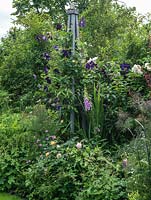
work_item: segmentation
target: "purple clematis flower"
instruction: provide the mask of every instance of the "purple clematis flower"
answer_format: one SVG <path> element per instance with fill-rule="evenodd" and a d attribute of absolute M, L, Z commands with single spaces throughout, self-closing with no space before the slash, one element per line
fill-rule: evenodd
<path fill-rule="evenodd" d="M 56 110 L 59 110 L 57 111 L 61 110 L 61 105 L 57 104 L 59 105 L 56 105 Z"/>
<path fill-rule="evenodd" d="M 59 48 L 56 44 L 53 48 L 57 51 L 59 50 Z"/>
<path fill-rule="evenodd" d="M 123 72 L 128 73 L 130 69 L 130 64 L 122 63 L 124 64 L 120 64 L 120 67 Z"/>
<path fill-rule="evenodd" d="M 46 77 L 45 79 L 49 85 L 50 83 L 51 85 L 51 79 L 48 77 Z"/>
<path fill-rule="evenodd" d="M 86 26 L 86 22 L 84 17 L 82 17 L 79 22 L 79 27 L 85 28 L 84 27 Z"/>
<path fill-rule="evenodd" d="M 86 66 L 85 64 L 86 69 L 92 69 L 98 65 L 96 63 L 97 57 L 96 57 L 94 58 L 91 59 L 91 58 L 87 61 Z"/>
<path fill-rule="evenodd" d="M 69 58 L 71 55 L 71 50 L 64 50 L 66 49 L 62 50 L 62 53 L 63 57 Z"/>
<path fill-rule="evenodd" d="M 47 66 L 44 66 L 44 70 L 45 74 L 49 74 L 48 73 L 49 70 Z"/>
<path fill-rule="evenodd" d="M 50 60 L 50 55 L 49 54 L 45 52 L 44 54 L 43 52 L 43 58 L 46 60 Z"/>
<path fill-rule="evenodd" d="M 44 41 L 48 40 L 48 39 L 44 34 L 43 36 L 42 34 L 41 39 Z"/>
<path fill-rule="evenodd" d="M 59 22 L 57 25 L 56 23 L 56 28 L 57 30 L 61 30 L 62 28 L 62 26 Z"/>
<path fill-rule="evenodd" d="M 39 42 L 43 41 L 47 41 L 48 39 L 45 35 L 39 34 L 40 35 L 36 35 L 35 39 Z"/>

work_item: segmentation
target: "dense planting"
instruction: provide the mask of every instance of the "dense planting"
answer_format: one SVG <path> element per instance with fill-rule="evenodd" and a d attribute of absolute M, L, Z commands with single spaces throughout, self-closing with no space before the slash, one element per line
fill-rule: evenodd
<path fill-rule="evenodd" d="M 151 182 L 151 141 L 150 137 L 151 83 L 151 65 L 149 33 L 150 19 L 144 24 L 142 16 L 137 15 L 134 9 L 127 8 L 113 1 L 108 0 L 102 1 L 77 1 L 80 12 L 79 21 L 80 39 L 76 41 L 76 50 L 73 55 L 72 48 L 72 32 L 66 32 L 67 16 L 60 6 L 64 6 L 68 1 L 59 2 L 51 1 L 52 7 L 46 2 L 37 1 L 38 4 L 14 0 L 14 5 L 17 9 L 17 22 L 22 28 L 12 28 L 6 37 L 1 39 L 0 48 L 0 113 L 0 191 L 16 194 L 24 199 L 33 200 L 47 200 L 51 199 L 58 200 L 93 200 L 150 200 L 151 196 L 150 190 Z M 74 126 L 74 132 L 71 131 L 71 112 L 75 113 Z"/>

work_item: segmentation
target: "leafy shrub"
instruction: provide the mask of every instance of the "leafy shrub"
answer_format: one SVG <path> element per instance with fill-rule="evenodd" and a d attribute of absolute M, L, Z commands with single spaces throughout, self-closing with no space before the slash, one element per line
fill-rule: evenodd
<path fill-rule="evenodd" d="M 104 157 L 102 150 L 98 147 L 91 147 L 83 143 L 76 143 L 72 141 L 68 141 L 67 143 L 60 144 L 56 144 L 57 141 L 52 141 L 46 151 L 41 154 L 40 157 L 37 157 L 37 162 L 29 167 L 24 173 L 25 178 L 26 180 L 25 189 L 28 195 L 28 199 L 57 199 L 61 200 L 66 199 L 97 199 L 105 199 L 110 200 L 119 199 L 127 200 L 126 187 L 125 183 L 123 179 L 118 178 L 118 173 L 115 166 L 113 164 L 108 158 Z"/>
<path fill-rule="evenodd" d="M 132 200 L 136 196 L 136 200 L 150 200 L 151 194 L 150 190 L 151 184 L 151 145 L 150 132 L 151 134 L 150 117 L 149 119 L 144 125 L 144 127 L 138 120 L 139 129 L 136 130 L 138 130 L 140 134 L 127 145 L 125 145 L 124 151 L 128 158 L 128 166 L 125 172 L 126 173 L 127 181 L 127 185 L 128 193 L 129 191 L 132 195 L 134 191 L 137 191 L 136 195 L 132 196 L 131 196 Z"/>
<path fill-rule="evenodd" d="M 48 109 L 46 109 L 45 105 L 35 105 L 32 110 L 30 115 L 31 121 L 31 129 L 35 134 L 42 135 L 47 132 L 49 132 L 49 134 L 53 135 L 55 134 L 56 136 L 56 131 L 58 134 L 61 127 L 60 122 L 59 123 L 60 117 L 58 113 L 57 115 L 57 112 L 52 111 Z"/>

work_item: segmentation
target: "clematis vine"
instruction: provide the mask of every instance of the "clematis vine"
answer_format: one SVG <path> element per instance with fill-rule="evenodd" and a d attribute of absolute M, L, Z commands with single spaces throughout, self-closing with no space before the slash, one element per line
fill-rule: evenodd
<path fill-rule="evenodd" d="M 96 61 L 98 58 L 99 57 L 93 57 L 95 58 L 90 58 L 87 62 L 85 66 L 85 68 L 89 70 L 90 68 L 90 70 L 97 66 Z"/>

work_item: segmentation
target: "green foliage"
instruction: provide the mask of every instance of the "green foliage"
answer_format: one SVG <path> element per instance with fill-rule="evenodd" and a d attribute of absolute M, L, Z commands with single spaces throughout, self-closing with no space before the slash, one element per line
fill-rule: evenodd
<path fill-rule="evenodd" d="M 145 122 L 145 126 L 143 126 L 140 122 L 136 120 L 137 124 L 139 127 L 138 131 L 138 135 L 135 139 L 134 138 L 130 144 L 126 145 L 123 151 L 127 156 L 128 158 L 128 166 L 125 172 L 126 173 L 127 181 L 128 191 L 131 195 L 130 194 L 130 199 L 145 200 L 149 200 L 151 195 L 149 188 L 150 188 L 151 184 L 151 150 L 150 145 L 151 147 L 150 133 L 151 129 L 150 124 L 150 118 L 149 120 Z M 134 191 L 137 191 L 137 193 L 134 193 L 136 195 L 132 195 Z"/>
<path fill-rule="evenodd" d="M 0 100 L 1 98 L 0 105 L 0 112 L 1 112 L 8 109 L 9 108 L 10 100 L 8 93 L 6 91 L 0 90 Z"/>
<path fill-rule="evenodd" d="M 42 83 L 40 75 L 43 71 L 44 60 L 42 58 L 43 53 L 48 50 L 49 42 L 45 45 L 42 43 L 38 44 L 36 40 L 36 36 L 43 33 L 49 32 L 52 30 L 51 21 L 49 17 L 45 15 L 37 15 L 37 16 L 31 13 L 25 18 L 20 20 L 20 24 L 27 28 L 24 30 L 20 30 L 12 29 L 10 33 L 7 38 L 3 39 L 1 47 L 2 51 L 2 56 L 0 68 L 1 85 L 4 90 L 9 93 L 10 98 L 14 101 L 11 102 L 16 106 L 21 107 L 23 110 L 27 105 L 32 104 L 38 99 L 39 94 L 38 89 L 38 85 Z M 37 79 L 34 79 L 34 73 L 37 77 Z"/>
<path fill-rule="evenodd" d="M 66 14 L 65 5 L 69 5 L 67 4 L 71 1 L 67 0 L 62 0 L 58 1 L 52 0 L 46 1 L 48 0 L 41 0 L 33 1 L 25 0 L 27 1 L 19 0 L 13 0 L 13 7 L 16 8 L 16 12 L 14 13 L 13 14 L 17 16 L 19 18 L 25 15 L 33 9 L 34 9 L 35 12 L 39 14 L 40 13 L 46 13 L 50 15 L 53 19 L 54 21 L 59 20 L 60 15 L 61 16 L 64 18 L 66 18 Z M 90 1 L 86 0 L 77 0 L 76 3 L 77 4 L 80 11 L 81 12 L 89 5 Z"/>
<path fill-rule="evenodd" d="M 97 147 L 92 147 L 92 148 L 85 144 L 81 144 L 84 146 L 80 149 L 76 149 L 76 143 L 72 141 L 68 141 L 67 143 L 63 144 L 59 144 L 59 147 L 55 146 L 48 152 L 40 157 L 34 165 L 30 166 L 28 170 L 24 174 L 26 178 L 26 189 L 29 193 L 28 199 L 61 199 L 93 199 L 91 198 L 98 199 L 127 199 L 126 190 L 124 180 L 117 178 L 118 174 L 115 167 L 110 160 L 104 157 L 101 149 Z"/>
<path fill-rule="evenodd" d="M 83 29 L 81 29 L 81 35 L 82 41 L 87 42 L 88 46 L 88 53 L 90 57 L 98 55 L 102 60 L 108 61 L 111 60 L 117 61 L 119 60 L 125 62 L 129 60 L 136 62 L 140 57 L 144 57 L 147 53 L 146 48 L 149 30 L 146 29 L 142 24 L 143 16 L 138 16 L 134 8 L 128 8 L 122 5 L 120 5 L 116 2 L 109 0 L 104 0 L 102 1 L 93 1 L 89 6 L 81 15 L 85 17 L 86 23 L 86 27 Z"/>
<path fill-rule="evenodd" d="M 36 134 L 42 135 L 43 134 L 46 132 L 48 132 L 52 134 L 53 136 L 57 131 L 59 134 L 59 130 L 61 129 L 61 126 L 59 122 L 59 117 L 57 113 L 55 112 L 51 112 L 51 111 L 46 109 L 44 105 L 36 105 L 33 109 L 32 113 L 31 114 L 31 130 Z"/>
<path fill-rule="evenodd" d="M 143 64 L 150 61 L 150 51 L 147 47 L 147 37 L 150 24 L 144 25 L 142 16 L 138 16 L 134 9 L 129 9 L 110 0 L 96 1 L 78 0 L 78 6 L 84 12 L 80 14 L 86 19 L 86 27 L 80 30 L 80 38 L 82 42 L 77 41 L 74 57 L 71 51 L 71 33 L 66 33 L 66 19 L 64 7 L 68 1 L 30 1 L 14 0 L 13 4 L 17 9 L 16 13 L 18 17 L 16 23 L 21 25 L 23 29 L 12 28 L 7 37 L 3 39 L 0 45 L 0 81 L 1 85 L 0 96 L 1 100 L 0 107 L 2 113 L 0 117 L 0 191 L 15 192 L 30 200 L 50 199 L 63 200 L 67 199 L 83 200 L 88 199 L 124 200 L 128 199 L 128 191 L 130 200 L 150 200 L 151 172 L 151 164 L 150 115 L 145 111 L 150 110 L 150 69 L 143 67 L 140 75 L 132 70 L 125 70 L 120 67 L 121 62 L 128 62 L 131 66 L 135 63 Z M 107 143 L 117 143 L 129 140 L 135 134 L 135 139 L 124 150 L 128 159 L 128 166 L 123 167 L 114 163 L 111 155 L 105 154 L 101 148 L 97 146 L 104 139 L 108 142 L 102 144 L 108 148 Z M 72 140 L 68 140 L 70 123 L 69 118 L 72 109 L 75 113 L 75 132 L 72 136 Z M 85 95 L 85 87 L 92 104 L 91 111 L 85 113 L 83 102 Z M 99 56 L 98 60 L 91 69 L 85 67 L 90 56 Z M 61 31 L 53 29 L 58 22 L 63 26 Z M 24 112 L 13 113 L 9 111 L 9 106 L 16 111 L 24 110 Z M 85 136 L 84 130 L 89 141 L 82 140 Z M 73 140 L 73 136 L 78 136 L 82 138 Z M 74 83 L 75 94 L 71 90 Z"/>

